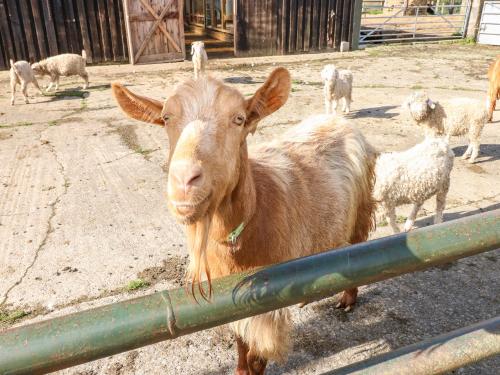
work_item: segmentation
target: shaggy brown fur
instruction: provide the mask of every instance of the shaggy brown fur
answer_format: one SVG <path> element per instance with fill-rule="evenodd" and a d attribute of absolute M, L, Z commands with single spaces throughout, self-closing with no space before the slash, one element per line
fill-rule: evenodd
<path fill-rule="evenodd" d="M 279 108 L 286 102 L 290 89 L 290 75 L 284 68 L 275 70 L 252 98 L 246 100 L 239 92 L 212 78 L 186 81 L 162 106 L 160 102 L 133 94 L 121 85 L 113 85 L 114 95 L 124 112 L 135 119 L 157 124 L 165 123 L 171 150 L 168 183 L 169 207 L 178 220 L 186 225 L 190 250 L 190 274 L 194 285 L 203 278 L 219 277 L 272 264 L 365 240 L 374 225 L 374 202 L 372 196 L 374 181 L 375 152 L 356 128 L 331 116 L 321 116 L 307 120 L 279 139 L 249 151 L 245 137 L 254 132 L 259 121 Z M 241 374 L 262 374 L 268 360 L 283 360 L 288 349 L 290 324 L 287 309 L 282 309 L 230 324 L 238 338 L 239 358 L 237 372 Z M 246 226 L 234 244 L 228 243 L 228 235 L 243 222 Z M 353 289 L 346 292 L 341 302 L 345 306 L 354 304 L 357 291 Z"/>
<path fill-rule="evenodd" d="M 493 113 L 496 107 L 496 102 L 500 97 L 500 56 L 498 56 L 496 60 L 490 65 L 488 72 L 489 85 L 488 96 L 488 121 L 491 122 L 493 117 Z"/>

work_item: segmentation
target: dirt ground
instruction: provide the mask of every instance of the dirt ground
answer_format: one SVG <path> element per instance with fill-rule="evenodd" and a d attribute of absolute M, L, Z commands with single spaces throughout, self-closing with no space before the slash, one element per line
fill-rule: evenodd
<path fill-rule="evenodd" d="M 81 92 L 82 82 L 77 78 L 64 78 L 58 96 L 39 96 L 31 87 L 31 104 L 25 106 L 19 94 L 15 107 L 9 106 L 8 72 L 0 72 L 0 280 L 0 330 L 180 285 L 186 261 L 186 247 L 183 229 L 171 218 L 166 205 L 166 175 L 167 139 L 162 128 L 126 119 L 114 103 L 109 86 L 112 81 L 124 82 L 135 92 L 161 99 L 169 95 L 176 84 L 191 75 L 191 64 L 183 63 L 140 66 L 118 65 L 88 67 L 92 87 Z M 362 130 L 372 144 L 382 151 L 406 149 L 423 139 L 423 133 L 400 114 L 400 104 L 415 89 L 425 89 L 437 100 L 458 96 L 484 99 L 487 87 L 486 70 L 499 49 L 455 44 L 378 47 L 350 53 L 221 60 L 209 62 L 212 74 L 239 88 L 244 95 L 251 95 L 275 66 L 284 66 L 290 69 L 294 82 L 290 99 L 283 108 L 262 122 L 251 143 L 262 142 L 279 134 L 306 117 L 323 111 L 322 90 L 319 73 L 325 63 L 333 62 L 340 67 L 353 69 L 355 78 L 351 118 Z M 311 304 L 303 309 L 291 308 L 295 326 L 293 351 L 285 365 L 269 365 L 269 374 L 317 374 L 500 314 L 500 254 L 498 250 L 445 265 L 361 288 L 359 303 L 351 314 L 335 309 L 335 297 Z M 236 350 L 228 333 L 219 328 L 194 334 L 65 370 L 60 374 L 230 374 L 234 368 Z M 497 111 L 494 123 L 484 127 L 479 161 L 473 165 L 456 158 L 445 216 L 449 220 L 500 208 L 500 115 Z M 498 374 L 500 361 L 498 357 L 453 372 L 457 374 Z M 432 222 L 435 204 L 432 200 L 425 204 L 416 225 L 424 226 Z M 455 138 L 452 143 L 456 156 L 465 152 L 466 139 Z M 381 218 L 373 238 L 392 234 Z M 401 221 L 409 212 L 409 206 L 398 209 Z"/>

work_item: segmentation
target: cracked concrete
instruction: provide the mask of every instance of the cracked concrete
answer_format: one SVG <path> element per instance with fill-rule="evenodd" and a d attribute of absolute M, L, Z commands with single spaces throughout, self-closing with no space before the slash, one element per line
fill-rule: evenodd
<path fill-rule="evenodd" d="M 0 309 L 20 309 L 30 314 L 15 324 L 25 324 L 179 285 L 180 265 L 173 261 L 187 255 L 183 230 L 168 213 L 165 200 L 168 143 L 163 128 L 129 120 L 117 109 L 107 85 L 114 80 L 121 80 L 137 93 L 161 99 L 169 95 L 176 84 L 191 74 L 190 63 L 131 66 L 109 66 L 89 67 L 92 84 L 86 97 L 34 97 L 30 105 L 9 106 L 7 97 L 0 98 Z M 359 305 L 350 315 L 336 310 L 334 298 L 311 304 L 302 309 L 291 308 L 295 325 L 293 353 L 284 365 L 271 364 L 269 374 L 316 374 L 500 314 L 499 279 L 500 254 L 499 250 L 436 268 L 361 288 Z M 326 62 L 334 62 L 342 68 L 351 67 L 355 75 L 353 111 L 350 117 L 377 148 L 390 151 L 406 149 L 424 137 L 400 112 L 399 106 L 416 85 L 423 86 L 438 100 L 460 95 L 483 99 L 486 88 L 486 67 L 497 51 L 485 46 L 430 46 L 385 47 L 351 53 L 211 61 L 209 69 L 249 96 L 276 64 L 291 69 L 294 89 L 286 106 L 263 122 L 249 142 L 255 144 L 271 139 L 311 114 L 322 112 L 322 90 L 318 73 Z M 60 374 L 229 374 L 233 371 L 235 350 L 230 337 L 219 328 L 150 346 L 65 370 Z M 456 158 L 444 220 L 450 220 L 500 207 L 500 130 L 497 111 L 494 124 L 486 125 L 482 138 L 481 155 L 474 167 Z M 498 357 L 458 371 L 454 374 L 495 374 L 500 365 Z M 132 293 L 123 291 L 123 287 L 133 279 L 150 276 L 151 287 Z M 435 207 L 434 199 L 424 204 L 417 226 L 430 225 Z M 452 145 L 457 156 L 464 152 L 466 139 L 453 138 Z M 110 126 L 123 132 L 134 128 L 134 135 L 129 143 L 118 133 L 110 131 Z M 79 87 L 80 81 L 71 78 L 62 80 L 62 89 Z M 0 91 L 8 92 L 8 74 L 0 71 Z M 387 226 L 379 226 L 372 238 L 392 234 Z M 401 207 L 397 215 L 407 215 L 410 207 Z"/>

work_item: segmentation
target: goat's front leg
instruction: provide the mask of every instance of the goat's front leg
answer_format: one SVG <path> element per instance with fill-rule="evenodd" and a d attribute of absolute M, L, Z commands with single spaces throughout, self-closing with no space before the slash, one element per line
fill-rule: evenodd
<path fill-rule="evenodd" d="M 249 350 L 248 346 L 245 344 L 241 338 L 237 336 L 236 339 L 237 343 L 238 357 L 238 362 L 237 367 L 235 373 L 237 375 L 249 375 L 249 370 L 248 366 L 247 357 Z"/>
<path fill-rule="evenodd" d="M 340 299 L 336 306 L 336 308 L 342 308 L 347 312 L 351 311 L 357 300 L 358 288 L 351 288 L 353 289 L 348 289 L 344 290 Z"/>
<path fill-rule="evenodd" d="M 267 360 L 251 352 L 250 351 L 247 355 L 247 360 L 249 372 L 249 375 L 264 375 L 266 366 L 267 366 Z"/>
<path fill-rule="evenodd" d="M 56 82 L 55 89 L 57 92 L 59 88 L 59 81 L 60 77 L 58 75 L 56 78 L 55 84 Z"/>
<path fill-rule="evenodd" d="M 416 217 L 422 205 L 422 203 L 414 203 L 412 210 L 405 223 L 404 227 L 404 231 L 407 232 L 411 230 L 413 226 L 416 219 Z"/>

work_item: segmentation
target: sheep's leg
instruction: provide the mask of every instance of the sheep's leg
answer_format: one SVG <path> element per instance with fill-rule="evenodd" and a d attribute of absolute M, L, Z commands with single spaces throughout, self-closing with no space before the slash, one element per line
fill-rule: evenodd
<path fill-rule="evenodd" d="M 331 114 L 331 101 L 329 99 L 325 98 L 324 102 L 325 108 L 325 113 L 327 114 Z"/>
<path fill-rule="evenodd" d="M 250 352 L 247 355 L 247 360 L 249 372 L 250 375 L 262 375 L 265 373 L 265 369 L 267 364 L 267 360 L 261 357 Z"/>
<path fill-rule="evenodd" d="M 466 150 L 462 156 L 461 158 L 464 160 L 468 158 L 470 156 L 471 156 L 473 149 L 472 143 L 469 143 L 469 144 Z"/>
<path fill-rule="evenodd" d="M 249 350 L 248 346 L 245 344 L 241 338 L 237 336 L 236 340 L 237 344 L 238 356 L 238 362 L 237 367 L 235 373 L 237 375 L 247 375 L 249 374 L 249 370 L 247 359 L 247 357 Z"/>
<path fill-rule="evenodd" d="M 385 216 L 388 222 L 394 233 L 400 233 L 400 230 L 397 224 L 396 216 L 395 207 L 384 207 L 385 211 Z"/>
<path fill-rule="evenodd" d="M 405 223 L 404 227 L 404 231 L 407 232 L 411 230 L 413 226 L 416 219 L 418 213 L 423 203 L 414 203 L 412 210 Z"/>
<path fill-rule="evenodd" d="M 353 289 L 348 289 L 344 290 L 340 299 L 336 306 L 336 308 L 342 308 L 347 312 L 351 311 L 356 302 L 358 292 L 358 288 L 351 288 Z"/>
<path fill-rule="evenodd" d="M 331 113 L 335 115 L 337 114 L 338 102 L 337 100 L 332 100 L 331 103 L 332 108 Z"/>
<path fill-rule="evenodd" d="M 89 85 L 89 79 L 88 74 L 85 70 L 83 74 L 81 74 L 81 78 L 85 79 L 84 80 L 84 84 L 83 89 L 87 89 Z"/>
<path fill-rule="evenodd" d="M 442 223 L 443 219 L 443 212 L 445 208 L 446 198 L 448 190 L 448 188 L 446 188 L 441 191 L 438 191 L 436 195 L 436 212 L 434 220 L 434 224 L 437 224 Z"/>
<path fill-rule="evenodd" d="M 11 105 L 14 105 L 15 99 L 15 95 L 17 83 L 15 81 L 11 81 L 10 83 L 11 89 Z"/>
<path fill-rule="evenodd" d="M 348 114 L 350 111 L 350 99 L 346 97 L 344 97 L 344 109 L 343 109 L 346 114 Z"/>
<path fill-rule="evenodd" d="M 60 77 L 58 76 L 56 77 L 55 86 L 55 90 L 58 91 L 59 87 L 59 81 Z"/>
<path fill-rule="evenodd" d="M 30 104 L 29 103 L 27 92 L 27 83 L 26 81 L 22 81 L 21 84 L 21 88 L 24 98 L 26 104 Z"/>
<path fill-rule="evenodd" d="M 51 80 L 46 90 L 47 92 L 51 91 L 52 88 L 54 84 L 54 80 L 51 76 Z"/>
<path fill-rule="evenodd" d="M 470 163 L 474 163 L 476 159 L 479 154 L 480 149 L 480 145 L 479 141 L 473 140 L 475 141 L 471 141 L 472 147 L 472 152 L 471 156 L 469 160 Z"/>

